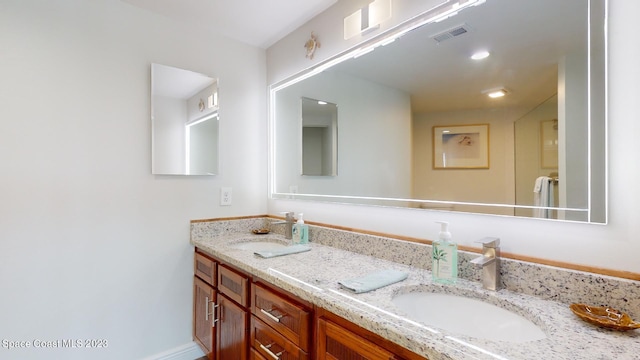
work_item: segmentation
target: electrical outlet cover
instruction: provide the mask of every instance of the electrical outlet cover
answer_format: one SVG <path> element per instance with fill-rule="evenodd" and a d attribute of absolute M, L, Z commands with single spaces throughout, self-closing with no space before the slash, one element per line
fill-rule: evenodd
<path fill-rule="evenodd" d="M 225 206 L 230 206 L 232 203 L 232 188 L 228 187 L 222 187 L 220 193 L 220 205 Z"/>

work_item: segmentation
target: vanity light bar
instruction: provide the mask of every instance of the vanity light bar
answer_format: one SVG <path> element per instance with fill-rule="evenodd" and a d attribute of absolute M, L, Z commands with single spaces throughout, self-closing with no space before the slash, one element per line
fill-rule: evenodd
<path fill-rule="evenodd" d="M 343 28 L 345 41 L 359 34 L 364 34 L 375 29 L 379 28 L 381 23 L 391 17 L 391 0 L 376 0 L 348 16 L 344 18 L 344 23 Z"/>

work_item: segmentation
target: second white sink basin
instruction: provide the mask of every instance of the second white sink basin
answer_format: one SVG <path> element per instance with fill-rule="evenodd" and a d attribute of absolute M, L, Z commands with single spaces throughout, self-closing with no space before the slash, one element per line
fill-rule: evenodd
<path fill-rule="evenodd" d="M 534 323 L 520 315 L 492 304 L 472 298 L 447 294 L 424 292 L 414 292 L 395 296 L 392 301 L 395 306 L 408 315 L 408 319 L 455 333 L 488 340 L 514 342 L 518 343 L 538 340 L 546 338 L 545 333 Z"/>

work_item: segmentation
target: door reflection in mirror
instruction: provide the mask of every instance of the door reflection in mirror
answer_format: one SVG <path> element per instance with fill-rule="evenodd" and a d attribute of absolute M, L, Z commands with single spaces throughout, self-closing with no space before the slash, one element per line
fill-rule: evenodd
<path fill-rule="evenodd" d="M 219 126 L 218 79 L 201 74 L 165 65 L 151 64 L 152 107 L 151 111 L 152 125 L 152 173 L 167 175 L 214 175 L 218 173 L 218 132 Z"/>
<path fill-rule="evenodd" d="M 301 97 L 302 117 L 302 175 L 311 176 L 337 176 L 337 142 L 338 120 L 337 105 L 325 101 Z"/>

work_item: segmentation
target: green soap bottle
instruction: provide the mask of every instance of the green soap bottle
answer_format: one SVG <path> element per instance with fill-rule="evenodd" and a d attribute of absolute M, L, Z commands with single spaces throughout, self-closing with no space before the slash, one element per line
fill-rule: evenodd
<path fill-rule="evenodd" d="M 293 225 L 292 230 L 292 239 L 294 244 L 306 244 L 309 242 L 308 233 L 308 225 L 304 224 L 303 213 L 299 213 L 298 216 L 297 222 Z"/>
<path fill-rule="evenodd" d="M 436 222 L 441 224 L 441 231 L 439 232 L 438 239 L 432 243 L 432 276 L 433 282 L 449 284 L 452 284 L 456 282 L 458 273 L 458 251 L 457 244 L 451 241 L 451 234 L 448 230 L 448 222 Z"/>

